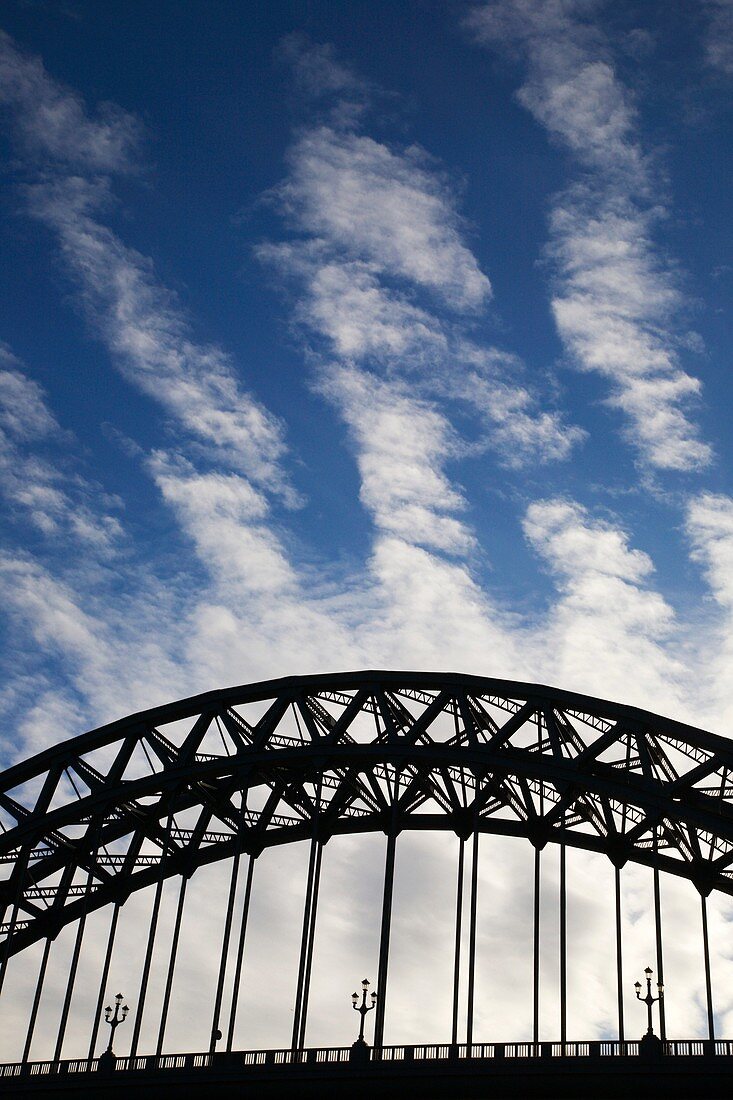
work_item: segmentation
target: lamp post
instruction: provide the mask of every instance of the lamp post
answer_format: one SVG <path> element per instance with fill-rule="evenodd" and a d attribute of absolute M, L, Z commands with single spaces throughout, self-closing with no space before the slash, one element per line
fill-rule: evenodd
<path fill-rule="evenodd" d="M 634 985 L 637 999 L 646 1004 L 648 1024 L 647 1030 L 640 1043 L 640 1053 L 657 1055 L 662 1053 L 662 1044 L 660 1039 L 653 1033 L 652 1006 L 664 997 L 664 988 L 662 982 L 657 983 L 658 996 L 654 997 L 651 992 L 653 970 L 648 966 L 644 971 L 646 980 L 647 989 L 645 997 L 641 996 L 642 985 L 638 980 Z"/>
<path fill-rule="evenodd" d="M 352 1044 L 351 1060 L 367 1061 L 369 1048 L 364 1038 L 365 1021 L 367 1013 L 376 1007 L 377 995 L 376 991 L 371 993 L 371 1004 L 367 1004 L 368 989 L 370 984 L 369 979 L 364 979 L 361 984 L 362 988 L 361 1003 L 359 1003 L 359 995 L 356 991 L 352 995 L 352 1008 L 360 1014 L 360 1027 L 358 1039 Z"/>
<path fill-rule="evenodd" d="M 123 995 L 119 992 L 114 999 L 114 1011 L 110 1005 L 104 1008 L 105 1020 L 110 1027 L 110 1034 L 108 1046 L 99 1059 L 99 1069 L 103 1071 L 113 1069 L 116 1061 L 113 1049 L 114 1034 L 117 1028 L 127 1017 L 129 1008 L 126 1004 L 122 1005 Z"/>

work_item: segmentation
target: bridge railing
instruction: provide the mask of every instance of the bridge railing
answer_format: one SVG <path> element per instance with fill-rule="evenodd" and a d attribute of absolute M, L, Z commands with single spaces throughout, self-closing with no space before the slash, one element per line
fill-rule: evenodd
<path fill-rule="evenodd" d="M 361 1061 L 375 1063 L 407 1063 L 433 1061 L 485 1062 L 524 1059 L 639 1057 L 640 1045 L 637 1041 L 597 1040 L 576 1042 L 513 1042 L 508 1043 L 396 1045 L 367 1049 Z M 352 1047 L 320 1047 L 295 1050 L 288 1048 L 216 1053 L 204 1052 L 157 1055 L 119 1056 L 109 1068 L 110 1072 L 141 1072 L 183 1070 L 230 1070 L 234 1072 L 273 1067 L 321 1067 L 325 1064 L 347 1064 L 355 1060 Z M 0 1064 L 0 1079 L 23 1076 L 70 1075 L 100 1071 L 99 1058 L 55 1061 L 20 1062 Z M 693 1040 L 667 1040 L 663 1045 L 663 1054 L 672 1057 L 733 1057 L 733 1040 Z"/>

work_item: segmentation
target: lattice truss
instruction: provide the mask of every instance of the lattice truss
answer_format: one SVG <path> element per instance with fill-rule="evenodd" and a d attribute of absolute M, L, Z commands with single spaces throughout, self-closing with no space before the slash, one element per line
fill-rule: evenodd
<path fill-rule="evenodd" d="M 704 895 L 716 888 L 733 895 L 733 742 L 636 709 L 532 685 L 439 674 L 357 673 L 289 679 L 213 693 L 137 715 L 54 747 L 0 775 L 0 860 L 6 872 L 0 890 L 5 950 L 10 955 L 83 915 L 170 875 L 189 875 L 202 864 L 288 842 L 357 832 L 447 828 L 465 839 L 475 831 L 522 836 L 538 847 L 555 841 L 606 854 L 618 867 L 630 860 L 690 878 Z"/>

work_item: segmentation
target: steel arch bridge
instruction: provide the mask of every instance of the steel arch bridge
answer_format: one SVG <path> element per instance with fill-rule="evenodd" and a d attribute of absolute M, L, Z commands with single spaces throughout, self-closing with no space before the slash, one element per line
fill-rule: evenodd
<path fill-rule="evenodd" d="M 605 854 L 616 868 L 617 937 L 620 933 L 619 870 L 628 860 L 654 869 L 658 971 L 662 978 L 658 876 L 661 870 L 691 880 L 701 896 L 710 1039 L 713 1017 L 705 899 L 713 889 L 733 896 L 733 741 L 632 707 L 538 685 L 465 675 L 421 672 L 363 671 L 289 678 L 211 692 L 133 715 L 46 750 L 0 774 L 0 859 L 7 871 L 0 887 L 0 989 L 11 957 L 41 940 L 45 945 L 24 1055 L 28 1055 L 50 945 L 64 927 L 76 921 L 77 931 L 56 1050 L 60 1055 L 86 916 L 107 904 L 114 909 L 97 1007 L 101 1009 L 119 909 L 135 890 L 156 887 L 132 1045 L 135 1055 L 163 881 L 180 876 L 178 929 L 188 880 L 200 865 L 231 858 L 233 867 L 217 986 L 214 1031 L 221 1015 L 224 974 L 234 958 L 234 990 L 226 1048 L 231 1049 L 252 874 L 256 858 L 268 847 L 305 839 L 310 847 L 292 1048 L 303 1047 L 322 851 L 331 836 L 377 831 L 387 836 L 380 936 L 375 1046 L 383 1040 L 396 841 L 405 830 L 448 830 L 460 838 L 457 927 L 462 919 L 464 847 L 472 839 L 467 1040 L 471 1045 L 476 927 L 476 872 L 479 837 L 487 833 L 526 838 L 535 848 L 535 1038 L 537 1042 L 539 857 L 548 842 L 561 846 L 561 906 L 564 902 L 564 854 L 567 846 Z M 241 863 L 246 863 L 246 894 L 238 947 L 231 951 L 232 916 Z M 566 970 L 564 914 L 561 921 L 561 983 Z M 624 1038 L 618 939 L 619 1037 Z M 173 944 L 163 1014 L 167 1011 L 175 959 Z M 457 984 L 461 945 L 457 935 L 455 977 Z M 453 1043 L 457 1042 L 457 1011 L 454 1000 Z M 566 1041 L 563 1006 L 560 1039 Z"/>

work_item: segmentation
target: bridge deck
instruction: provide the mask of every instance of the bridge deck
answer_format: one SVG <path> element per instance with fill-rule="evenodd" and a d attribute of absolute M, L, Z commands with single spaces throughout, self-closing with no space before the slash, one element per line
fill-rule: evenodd
<path fill-rule="evenodd" d="M 569 1100 L 577 1097 L 619 1100 L 626 1089 L 641 1090 L 650 1098 L 730 1097 L 733 1085 L 733 1042 L 669 1041 L 658 1058 L 639 1055 L 639 1043 L 533 1043 L 460 1046 L 385 1047 L 355 1059 L 350 1048 L 316 1048 L 295 1052 L 280 1050 L 235 1052 L 228 1054 L 184 1054 L 117 1059 L 114 1068 L 100 1068 L 98 1059 L 0 1065 L 0 1095 L 11 1097 L 38 1096 L 74 1097 L 87 1093 L 102 1100 L 121 1097 L 132 1089 L 137 1100 L 210 1096 L 241 1097 L 244 1090 L 265 1100 L 294 1092 L 300 1100 L 326 1096 L 340 1098 L 404 1097 L 409 1090 L 424 1098 L 448 1097 L 452 1100 L 477 1097 Z"/>

